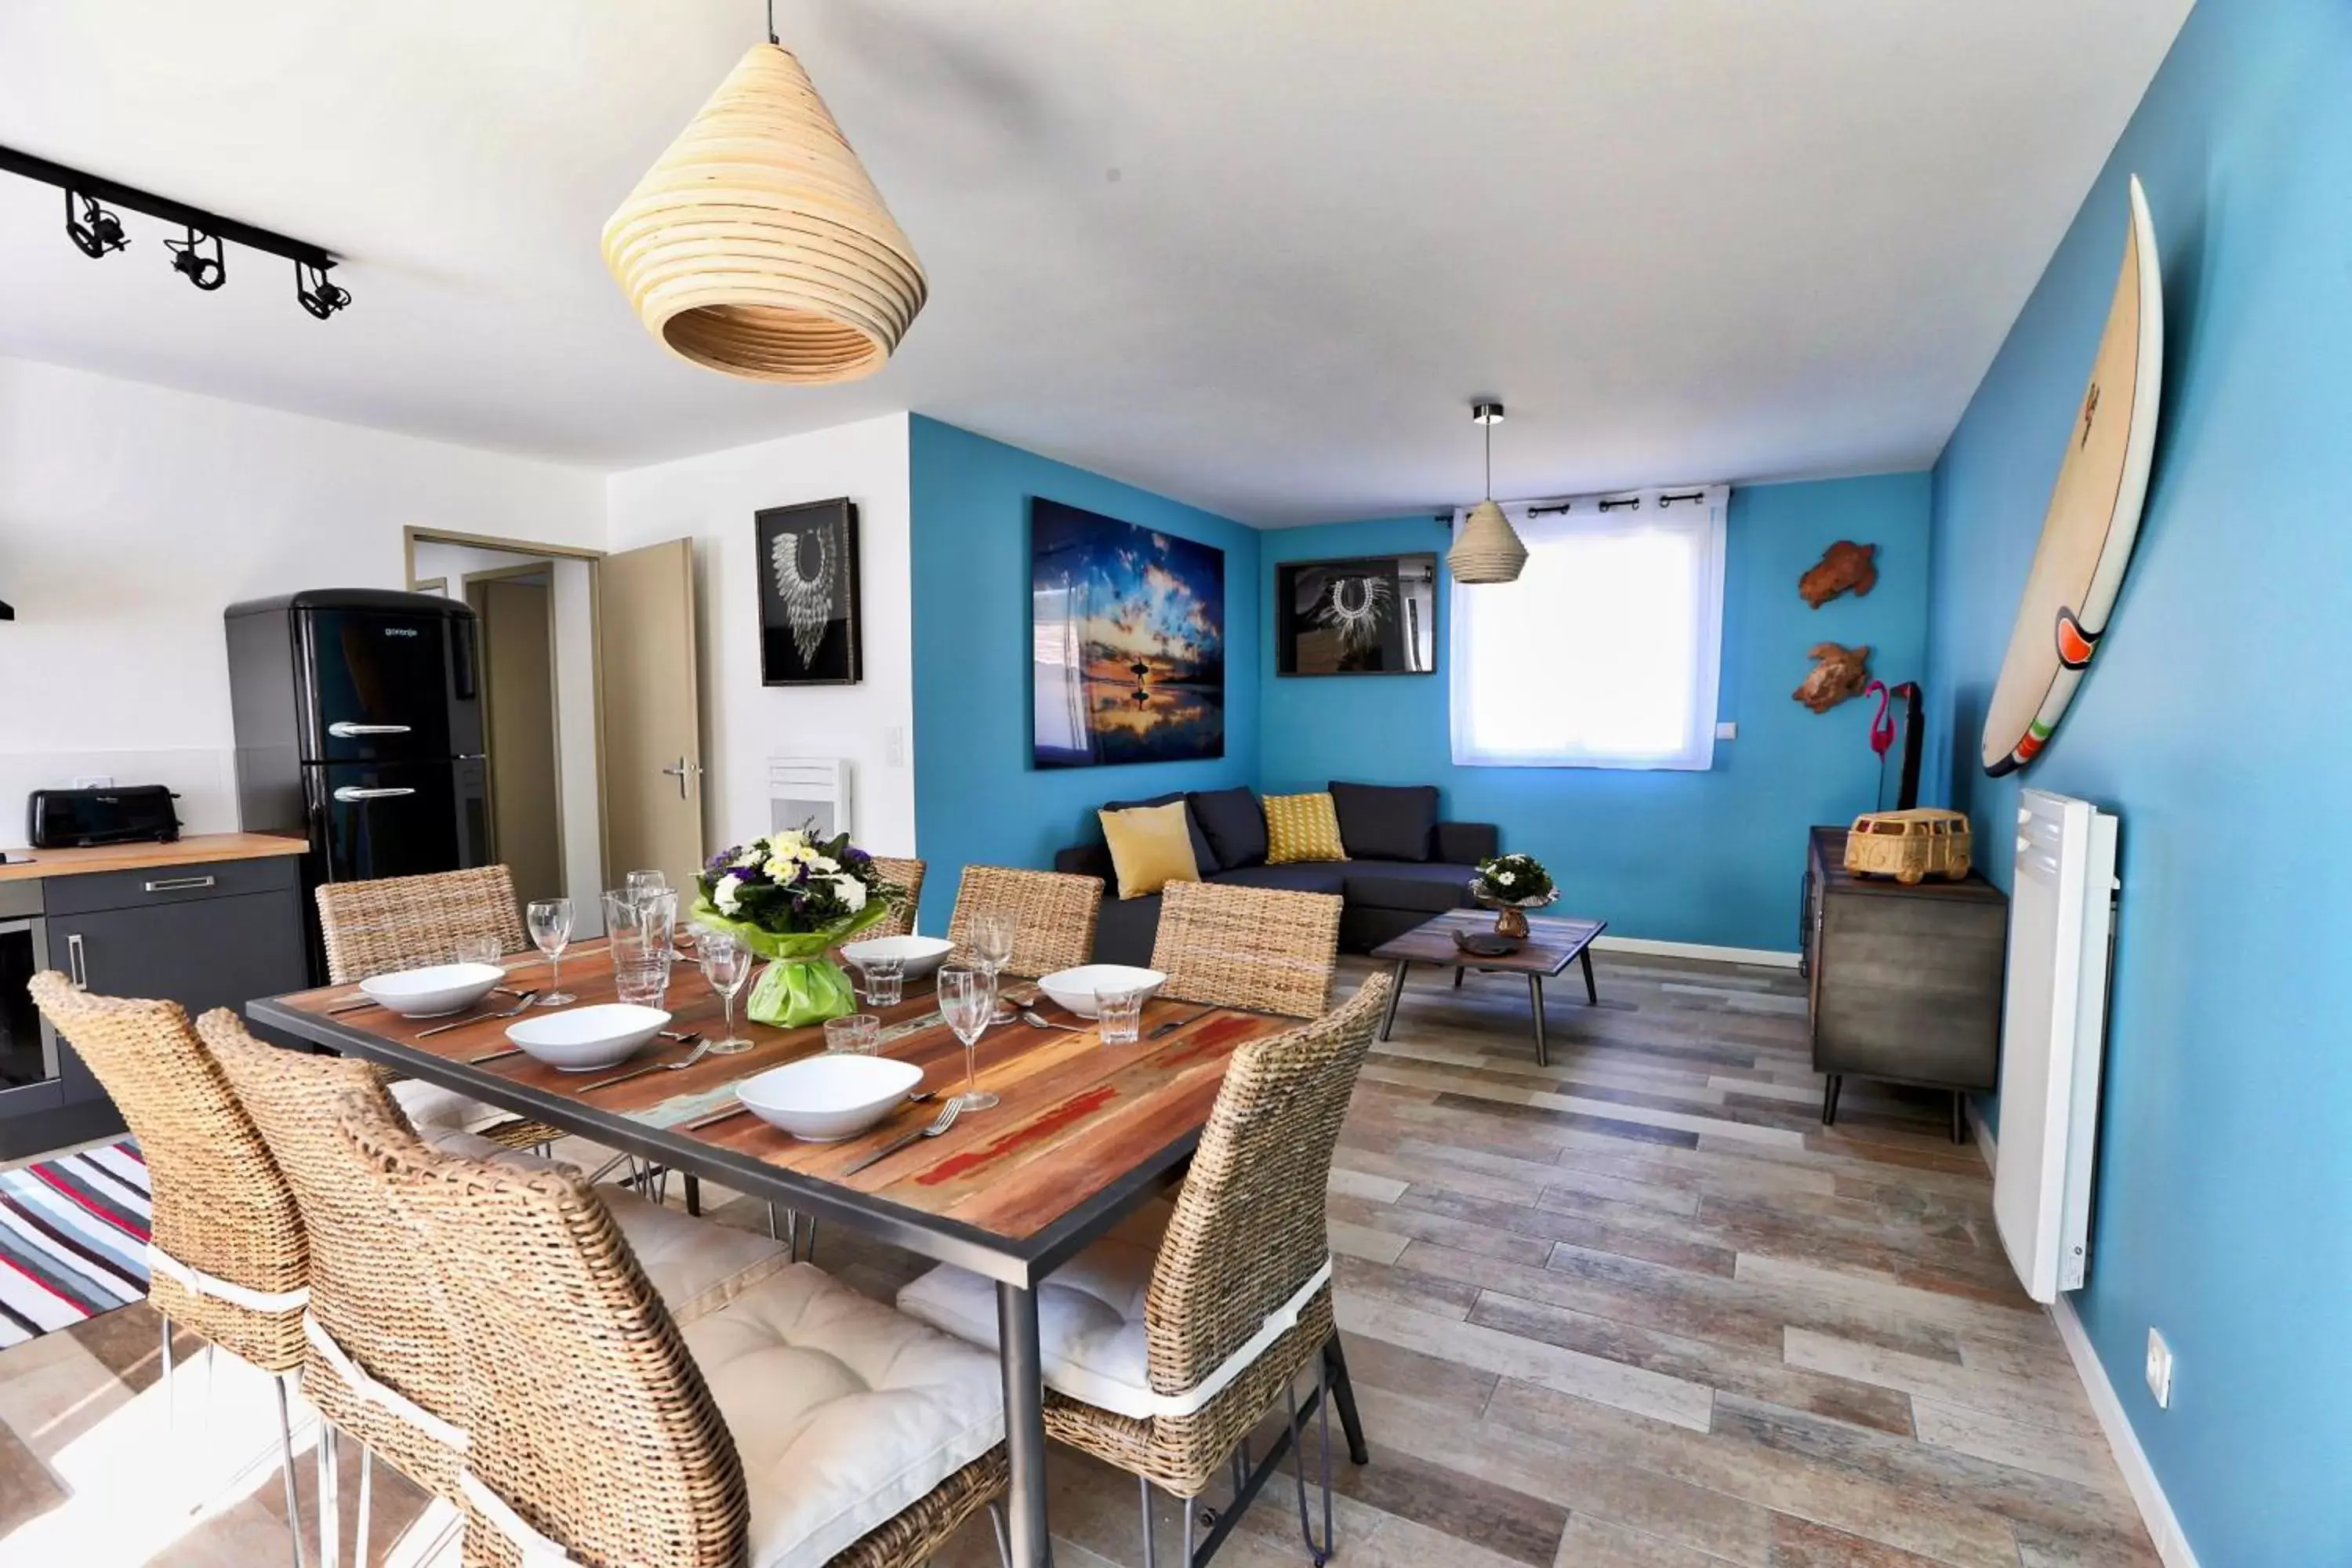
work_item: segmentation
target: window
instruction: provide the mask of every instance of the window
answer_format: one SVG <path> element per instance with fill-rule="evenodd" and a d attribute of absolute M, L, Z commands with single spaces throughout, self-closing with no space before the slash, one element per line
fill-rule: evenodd
<path fill-rule="evenodd" d="M 1504 510 L 1530 552 L 1523 574 L 1514 584 L 1452 587 L 1450 598 L 1453 758 L 1457 764 L 1704 770 L 1712 765 L 1719 671 L 1726 488 L 1507 505 Z"/>

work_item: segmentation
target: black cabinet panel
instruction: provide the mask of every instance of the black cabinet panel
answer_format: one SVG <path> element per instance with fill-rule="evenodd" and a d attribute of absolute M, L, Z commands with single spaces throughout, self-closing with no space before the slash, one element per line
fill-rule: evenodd
<path fill-rule="evenodd" d="M 217 1005 L 240 1006 L 250 999 L 301 988 L 306 984 L 299 902 L 291 889 L 153 907 L 110 910 L 49 919 L 51 961 L 70 963 L 88 988 L 103 994 L 173 1000 L 181 1003 L 193 1016 Z"/>
<path fill-rule="evenodd" d="M 206 900 L 245 894 L 296 889 L 299 886 L 299 855 L 284 855 L 45 879 L 43 883 L 47 910 L 51 919 L 92 911 Z"/>

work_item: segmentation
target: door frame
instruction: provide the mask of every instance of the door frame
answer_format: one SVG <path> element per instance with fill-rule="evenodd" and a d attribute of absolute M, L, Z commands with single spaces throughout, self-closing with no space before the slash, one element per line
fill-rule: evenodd
<path fill-rule="evenodd" d="M 562 678 L 553 601 L 553 564 L 527 563 L 460 574 L 458 599 L 471 606 L 470 587 L 477 583 L 544 576 L 548 600 L 547 619 L 549 668 L 556 687 L 550 693 L 551 730 L 556 751 L 555 784 L 555 825 L 558 868 L 568 868 L 568 837 L 565 828 L 562 764 L 563 731 L 560 696 Z M 498 766 L 493 755 L 486 771 L 493 854 L 497 854 Z M 600 874 L 605 858 L 601 850 L 603 803 L 602 754 L 600 746 L 595 749 L 594 763 L 598 772 Z M 483 719 L 486 737 L 492 722 L 490 685 L 485 669 L 482 689 Z M 487 652 L 489 643 L 486 628 L 477 644 Z M 595 628 L 593 612 L 590 630 L 593 637 Z"/>
<path fill-rule="evenodd" d="M 416 575 L 416 546 L 421 543 L 443 543 L 584 563 L 588 572 L 592 678 L 595 687 L 593 752 L 597 788 L 597 858 L 600 886 L 612 886 L 604 707 L 605 677 L 603 658 L 601 562 L 608 552 L 600 549 L 409 525 L 403 528 L 404 578 L 414 591 L 422 584 Z M 497 572 L 467 576 L 498 575 Z M 563 842 L 559 822 L 559 843 Z"/>

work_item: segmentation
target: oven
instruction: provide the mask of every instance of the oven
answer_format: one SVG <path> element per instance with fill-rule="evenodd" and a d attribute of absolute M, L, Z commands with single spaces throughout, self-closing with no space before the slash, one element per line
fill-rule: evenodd
<path fill-rule="evenodd" d="M 58 1094 L 58 1047 L 55 1034 L 35 1006 L 26 986 L 33 975 L 49 966 L 49 956 L 38 880 L 0 881 L 0 1115 L 15 1109 L 30 1095 L 46 1100 Z M 23 1110 L 37 1109 L 27 1101 Z"/>

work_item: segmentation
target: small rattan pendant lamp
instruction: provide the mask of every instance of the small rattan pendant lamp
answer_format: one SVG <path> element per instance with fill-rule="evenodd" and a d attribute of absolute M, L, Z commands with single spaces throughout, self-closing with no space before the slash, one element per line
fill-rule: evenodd
<path fill-rule="evenodd" d="M 1486 584 L 1512 583 L 1520 575 L 1528 553 L 1492 495 L 1491 428 L 1506 417 L 1502 404 L 1483 402 L 1473 405 L 1473 419 L 1486 430 L 1486 497 L 1469 511 L 1460 533 L 1447 554 L 1447 568 L 1455 582 L 1465 584 Z"/>
<path fill-rule="evenodd" d="M 649 331 L 675 353 L 707 368 L 750 379 L 802 384 L 840 383 L 870 374 L 885 364 L 927 299 L 927 279 L 916 255 L 795 57 L 779 46 L 772 29 L 768 41 L 752 47 L 604 226 L 604 258 Z"/>

